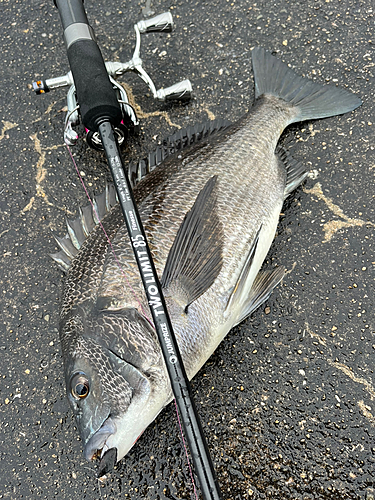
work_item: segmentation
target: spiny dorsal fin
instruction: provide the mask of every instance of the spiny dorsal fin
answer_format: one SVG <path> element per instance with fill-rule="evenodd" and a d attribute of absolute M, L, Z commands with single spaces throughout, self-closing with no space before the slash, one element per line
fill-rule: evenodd
<path fill-rule="evenodd" d="M 63 238 L 53 235 L 61 250 L 59 253 L 50 254 L 50 256 L 59 266 L 64 272 L 68 271 L 72 260 L 77 254 L 82 245 L 95 226 L 110 210 L 117 202 L 115 187 L 111 184 L 107 184 L 104 192 L 93 198 L 93 202 L 95 210 L 93 210 L 91 204 L 79 209 L 79 217 L 74 220 L 66 219 L 66 223 L 68 232 Z"/>
<path fill-rule="evenodd" d="M 86 238 L 85 234 L 84 233 L 83 225 L 81 222 L 79 216 L 77 219 L 71 220 L 67 218 L 66 219 L 66 225 L 68 230 L 68 234 L 72 243 L 77 250 L 79 250 Z"/>
<path fill-rule="evenodd" d="M 128 176 L 133 187 L 148 173 L 152 171 L 166 159 L 211 136 L 226 129 L 232 125 L 229 121 L 222 119 L 216 119 L 214 120 L 188 127 L 185 129 L 181 129 L 163 141 L 161 145 L 159 146 L 145 158 L 135 162 L 130 162 L 128 168 Z"/>
<path fill-rule="evenodd" d="M 95 210 L 93 210 L 90 204 L 80 209 L 78 218 L 74 220 L 66 220 L 68 230 L 68 234 L 63 238 L 55 237 L 56 240 L 62 251 L 50 255 L 64 272 L 68 271 L 70 263 L 84 242 L 91 232 L 99 222 L 111 209 L 117 202 L 116 190 L 112 184 L 107 184 L 106 189 L 104 192 L 94 197 L 93 202 Z M 153 170 L 167 158 L 193 145 L 198 143 L 206 138 L 224 130 L 232 124 L 228 120 L 217 119 L 179 130 L 163 141 L 162 145 L 159 146 L 145 158 L 135 162 L 131 162 L 128 167 L 128 176 L 133 187 L 146 175 Z"/>
<path fill-rule="evenodd" d="M 190 304 L 196 300 L 211 286 L 221 270 L 222 262 L 223 230 L 217 212 L 217 176 L 212 176 L 198 195 L 192 208 L 186 215 L 178 231 L 168 256 L 161 281 L 162 286 L 166 289 L 173 288 L 173 293 L 178 294 L 184 303 L 185 312 Z"/>

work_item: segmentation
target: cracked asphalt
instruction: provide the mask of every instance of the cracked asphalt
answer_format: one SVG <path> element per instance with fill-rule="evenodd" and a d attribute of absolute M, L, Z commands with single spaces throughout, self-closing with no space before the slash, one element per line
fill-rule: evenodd
<path fill-rule="evenodd" d="M 364 0 L 251 1 L 239 0 L 183 1 L 85 1 L 85 6 L 106 60 L 129 60 L 134 46 L 133 24 L 145 16 L 171 10 L 177 26 L 171 35 L 148 34 L 141 43 L 144 65 L 159 88 L 190 77 L 195 97 L 187 105 L 167 105 L 154 102 L 142 81 L 130 73 L 120 80 L 131 87 L 142 126 L 140 134 L 122 150 L 126 159 L 142 156 L 176 128 L 218 117 L 236 121 L 251 105 L 254 96 L 250 49 L 258 44 L 271 50 L 300 74 L 347 88 L 361 97 L 364 104 L 351 114 L 292 126 L 283 137 L 294 157 L 310 166 L 310 176 L 284 204 L 277 233 L 265 265 L 278 262 L 290 271 L 266 304 L 230 333 L 193 381 L 193 390 L 215 464 L 224 499 L 287 499 L 300 500 L 373 499 L 375 486 L 375 388 L 374 237 L 375 209 L 374 104 L 375 62 L 374 8 Z M 73 216 L 87 200 L 63 143 L 65 92 L 63 88 L 39 97 L 30 90 L 32 80 L 63 75 L 68 69 L 59 18 L 52 1 L 0 0 L 2 70 L 0 140 L 2 172 L 0 179 L 0 284 L 1 288 L 0 387 L 0 499 L 159 499 L 194 498 L 173 408 L 169 406 L 148 429 L 104 485 L 95 480 L 95 467 L 85 462 L 74 421 L 66 400 L 57 327 L 62 275 L 47 254 L 57 251 L 51 232 L 65 233 L 64 218 Z M 91 193 L 100 193 L 109 177 L 104 158 L 80 142 L 72 150 Z"/>

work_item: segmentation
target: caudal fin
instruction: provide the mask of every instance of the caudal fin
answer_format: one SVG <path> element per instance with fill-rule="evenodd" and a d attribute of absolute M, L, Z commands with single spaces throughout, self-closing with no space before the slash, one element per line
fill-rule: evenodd
<path fill-rule="evenodd" d="M 299 76 L 284 63 L 272 55 L 271 53 L 260 47 L 255 47 L 252 52 L 252 60 L 255 83 L 255 98 L 268 94 L 278 97 L 292 104 L 298 108 L 299 112 L 292 122 L 323 118 L 346 113 L 353 110 L 362 104 L 362 101 L 355 95 L 350 92 L 338 87 L 330 85 L 323 85 Z"/>

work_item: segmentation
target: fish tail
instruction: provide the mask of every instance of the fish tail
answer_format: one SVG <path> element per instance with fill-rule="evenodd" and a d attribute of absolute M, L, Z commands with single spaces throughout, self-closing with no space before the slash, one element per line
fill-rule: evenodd
<path fill-rule="evenodd" d="M 357 96 L 346 90 L 332 85 L 323 85 L 299 76 L 284 63 L 272 55 L 271 53 L 260 47 L 255 47 L 252 52 L 252 60 L 255 83 L 255 99 L 266 94 L 275 96 L 293 105 L 298 108 L 298 114 L 292 119 L 290 123 L 313 119 L 318 119 L 342 114 L 352 111 L 363 103 Z"/>

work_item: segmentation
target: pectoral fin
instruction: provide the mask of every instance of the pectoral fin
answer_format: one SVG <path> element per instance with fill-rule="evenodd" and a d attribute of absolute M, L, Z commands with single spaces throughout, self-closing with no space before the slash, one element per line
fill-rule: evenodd
<path fill-rule="evenodd" d="M 221 270 L 222 262 L 223 230 L 217 211 L 217 176 L 212 176 L 198 195 L 192 208 L 186 215 L 179 229 L 167 259 L 161 282 L 164 289 L 173 289 L 173 294 L 178 295 L 179 302 L 186 308 L 203 294 L 211 286 Z"/>

